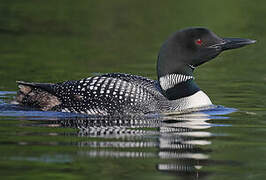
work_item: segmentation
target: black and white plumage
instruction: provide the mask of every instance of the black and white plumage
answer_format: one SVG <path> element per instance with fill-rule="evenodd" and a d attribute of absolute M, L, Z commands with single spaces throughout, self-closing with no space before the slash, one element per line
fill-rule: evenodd
<path fill-rule="evenodd" d="M 34 106 L 42 108 L 42 104 L 38 104 L 35 100 L 31 103 L 27 97 L 32 99 L 34 95 L 40 94 L 38 91 L 42 90 L 48 93 L 45 97 L 50 96 L 56 103 L 47 109 L 42 110 L 52 110 L 56 111 L 80 113 L 84 114 L 95 115 L 126 114 L 137 113 L 146 113 L 160 111 L 161 107 L 160 102 L 168 100 L 160 93 L 160 87 L 156 81 L 141 77 L 127 74 L 114 73 L 112 74 L 106 74 L 99 76 L 91 77 L 75 81 L 67 81 L 62 83 L 52 84 L 38 84 L 19 82 L 21 96 L 23 96 L 25 105 Z M 28 92 L 24 90 L 26 86 L 32 88 Z"/>
<path fill-rule="evenodd" d="M 166 90 L 171 88 L 180 83 L 182 83 L 192 79 L 194 79 L 194 77 L 193 76 L 189 76 L 181 74 L 167 74 L 166 76 L 160 77 L 159 82 L 160 80 L 160 85 L 163 90 Z"/>
<path fill-rule="evenodd" d="M 47 110 L 78 113 L 92 115 L 122 115 L 139 113 L 137 114 L 157 113 L 179 111 L 190 107 L 189 103 L 182 103 L 182 100 L 170 101 L 163 95 L 158 81 L 134 75 L 115 73 L 107 74 L 86 78 L 76 81 L 68 81 L 61 83 L 52 84 L 46 83 L 36 83 L 18 82 L 20 90 L 16 100 L 24 99 L 21 101 L 25 105 L 38 108 L 42 110 Z M 45 97 L 45 102 L 40 101 L 44 97 L 40 97 L 40 95 Z M 207 98 L 207 105 L 211 105 Z M 47 102 L 49 106 L 45 104 Z"/>
<path fill-rule="evenodd" d="M 190 28 L 174 33 L 162 46 L 158 58 L 157 67 L 158 81 L 134 75 L 115 73 L 101 75 L 87 78 L 76 81 L 69 81 L 54 84 L 48 83 L 31 83 L 18 81 L 20 89 L 16 98 L 16 100 L 19 104 L 36 108 L 46 111 L 54 111 L 69 112 L 93 115 L 114 115 L 135 114 L 158 113 L 166 113 L 170 112 L 183 111 L 193 108 L 207 107 L 213 104 L 205 93 L 201 91 L 194 81 L 193 72 L 195 68 L 220 54 L 224 50 L 241 47 L 256 42 L 248 39 L 230 38 L 220 38 L 212 32 L 204 28 Z"/>

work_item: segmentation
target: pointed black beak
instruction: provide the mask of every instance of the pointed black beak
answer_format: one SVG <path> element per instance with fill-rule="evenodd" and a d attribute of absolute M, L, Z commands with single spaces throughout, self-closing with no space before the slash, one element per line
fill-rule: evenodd
<path fill-rule="evenodd" d="M 248 39 L 238 38 L 223 38 L 224 42 L 220 44 L 220 46 L 222 50 L 226 50 L 238 48 L 242 47 L 246 45 L 253 44 L 257 41 L 255 40 Z"/>

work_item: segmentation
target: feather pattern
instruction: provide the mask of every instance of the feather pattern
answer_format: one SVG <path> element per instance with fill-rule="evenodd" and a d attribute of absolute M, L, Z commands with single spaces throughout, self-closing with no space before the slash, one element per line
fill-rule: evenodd
<path fill-rule="evenodd" d="M 193 76 L 189 76 L 181 74 L 168 74 L 162 77 L 160 77 L 159 82 L 160 80 L 160 84 L 163 90 L 166 90 L 171 88 L 180 83 L 185 82 L 189 80 L 194 79 L 194 77 Z"/>

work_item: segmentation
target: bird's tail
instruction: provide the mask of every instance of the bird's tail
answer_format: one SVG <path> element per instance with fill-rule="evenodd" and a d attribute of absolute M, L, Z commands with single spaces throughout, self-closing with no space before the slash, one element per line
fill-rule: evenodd
<path fill-rule="evenodd" d="M 47 87 L 51 86 L 51 84 L 43 83 L 33 83 L 29 82 L 17 81 L 19 89 L 15 101 L 16 102 L 21 105 L 27 106 L 40 109 L 46 111 L 51 110 L 56 106 L 61 104 L 61 102 L 59 98 L 47 91 Z"/>

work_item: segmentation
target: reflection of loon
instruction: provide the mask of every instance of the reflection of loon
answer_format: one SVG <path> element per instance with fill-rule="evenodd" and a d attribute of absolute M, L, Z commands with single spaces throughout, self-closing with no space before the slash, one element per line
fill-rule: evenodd
<path fill-rule="evenodd" d="M 118 118 L 110 120 L 109 117 L 95 118 L 96 119 L 88 118 L 76 118 L 68 120 L 55 121 L 55 122 L 49 125 L 53 126 L 60 121 L 61 126 L 65 127 L 78 128 L 79 132 L 78 135 L 82 137 L 93 137 L 91 138 L 81 138 L 78 142 L 74 142 L 80 147 L 77 153 L 79 156 L 94 157 L 117 158 L 156 158 L 160 159 L 155 167 L 160 171 L 170 171 L 178 173 L 178 174 L 193 175 L 197 173 L 202 173 L 199 169 L 210 161 L 208 152 L 211 150 L 205 148 L 203 149 L 200 147 L 211 144 L 209 138 L 214 135 L 206 131 L 204 131 L 212 126 L 212 125 L 206 121 L 210 118 L 208 115 L 200 113 L 195 113 L 186 115 L 170 117 L 165 117 L 143 118 L 143 116 Z"/>
<path fill-rule="evenodd" d="M 157 65 L 158 81 L 151 80 L 143 77 L 133 75 L 114 73 L 82 79 L 78 81 L 69 81 L 55 84 L 18 82 L 20 90 L 16 99 L 20 104 L 46 110 L 102 115 L 127 114 L 135 113 L 139 114 L 155 112 L 157 113 L 166 112 L 181 111 L 193 108 L 206 107 L 212 105 L 211 101 L 205 93 L 201 91 L 194 81 L 193 70 L 198 66 L 212 59 L 225 50 L 241 47 L 255 42 L 254 40 L 234 38 L 220 38 L 212 32 L 204 28 L 189 28 L 175 33 L 163 44 L 159 53 Z"/>

